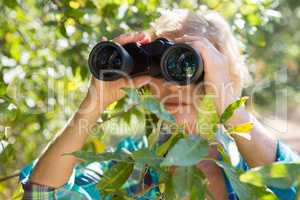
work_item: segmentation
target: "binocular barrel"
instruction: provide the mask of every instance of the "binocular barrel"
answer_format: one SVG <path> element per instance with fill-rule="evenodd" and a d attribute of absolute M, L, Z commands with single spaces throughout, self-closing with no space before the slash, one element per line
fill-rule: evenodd
<path fill-rule="evenodd" d="M 130 43 L 123 45 L 107 41 L 96 44 L 89 55 L 89 67 L 93 76 L 100 80 L 107 81 L 112 81 L 126 76 L 133 77 L 142 74 L 147 74 L 154 77 L 164 78 L 166 81 L 173 82 L 180 85 L 185 85 L 201 81 L 203 78 L 203 62 L 201 56 L 189 45 L 182 43 L 174 43 L 171 41 L 164 38 L 160 38 L 148 44 L 142 45 L 135 43 Z"/>

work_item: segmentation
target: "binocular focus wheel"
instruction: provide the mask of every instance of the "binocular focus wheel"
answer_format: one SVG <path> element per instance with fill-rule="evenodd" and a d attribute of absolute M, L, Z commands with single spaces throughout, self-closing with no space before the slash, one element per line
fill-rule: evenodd
<path fill-rule="evenodd" d="M 192 47 L 188 45 L 183 43 L 178 43 L 180 44 L 175 44 L 169 47 L 164 53 L 161 59 L 161 63 L 160 64 L 162 73 L 166 80 L 170 82 L 174 82 L 180 85 L 185 85 L 197 82 L 201 80 L 203 73 L 203 62 L 200 56 Z"/>
<path fill-rule="evenodd" d="M 106 42 L 101 42 L 96 45 L 92 50 L 89 56 L 88 62 L 89 64 L 89 68 L 94 77 L 100 80 L 109 81 L 116 80 L 127 75 L 131 72 L 133 67 L 133 63 L 132 59 L 125 49 L 121 45 L 108 41 L 104 41 Z"/>

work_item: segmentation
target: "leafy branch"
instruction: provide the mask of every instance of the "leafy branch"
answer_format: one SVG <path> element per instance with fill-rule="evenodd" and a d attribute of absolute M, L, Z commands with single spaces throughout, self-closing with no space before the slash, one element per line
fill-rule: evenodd
<path fill-rule="evenodd" d="M 175 118 L 161 107 L 160 103 L 150 95 L 144 96 L 138 93 L 139 90 L 124 88 L 125 97 L 116 103 L 114 107 L 104 117 L 105 121 L 118 117 L 123 117 L 133 109 L 139 109 L 142 115 L 147 115 L 149 120 L 156 123 L 151 123 L 154 127 L 151 129 L 150 134 L 144 134 L 148 142 L 146 147 L 132 152 L 126 151 L 109 152 L 98 154 L 82 151 L 71 153 L 80 159 L 90 162 L 95 161 L 113 161 L 112 167 L 107 169 L 97 185 L 100 190 L 103 191 L 104 196 L 108 196 L 126 193 L 125 185 L 130 182 L 130 178 L 135 169 L 139 171 L 140 178 L 137 182 L 141 185 L 141 190 L 132 196 L 128 196 L 128 199 L 144 196 L 153 189 L 158 190 L 161 195 L 168 199 L 181 199 L 187 196 L 192 200 L 203 200 L 208 196 L 214 198 L 212 194 L 208 191 L 208 182 L 204 174 L 195 165 L 203 160 L 212 160 L 208 156 L 208 150 L 211 145 L 216 145 L 221 158 L 220 160 L 213 160 L 218 166 L 222 168 L 230 181 L 234 190 L 240 199 L 246 200 L 259 199 L 277 199 L 276 195 L 267 188 L 271 186 L 289 187 L 294 184 L 298 184 L 300 163 L 290 163 L 274 164 L 245 172 L 234 165 L 231 145 L 235 143 L 230 134 L 237 134 L 241 133 L 246 134 L 250 132 L 253 126 L 251 122 L 244 123 L 230 128 L 227 131 L 216 127 L 224 126 L 227 120 L 233 115 L 234 111 L 245 104 L 247 98 L 244 97 L 229 105 L 219 119 L 214 121 L 212 125 L 216 129 L 216 133 L 211 133 L 212 138 L 205 138 L 200 134 L 191 136 L 184 133 L 181 126 L 175 124 Z M 149 174 L 150 169 L 159 173 L 159 180 L 146 187 L 144 185 L 144 177 Z M 170 130 L 171 136 L 161 144 L 159 137 L 165 124 L 176 125 Z M 275 176 L 270 176 L 270 171 L 278 171 L 283 168 L 286 168 L 295 174 L 286 173 L 282 175 L 279 183 Z M 290 176 L 296 177 L 291 181 Z"/>
<path fill-rule="evenodd" d="M 12 174 L 8 176 L 0 178 L 0 183 L 11 179 L 14 178 L 18 177 L 20 174 L 19 172 Z"/>

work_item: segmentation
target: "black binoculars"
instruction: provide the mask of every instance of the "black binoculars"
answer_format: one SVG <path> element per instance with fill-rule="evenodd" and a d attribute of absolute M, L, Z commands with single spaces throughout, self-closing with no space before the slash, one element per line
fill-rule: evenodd
<path fill-rule="evenodd" d="M 126 76 L 133 77 L 138 75 L 147 74 L 153 77 L 163 78 L 168 81 L 181 85 L 185 85 L 198 82 L 203 79 L 203 61 L 200 55 L 190 46 L 184 43 L 175 43 L 165 38 L 159 38 L 150 43 L 142 45 L 138 43 L 129 43 L 122 45 L 108 41 L 101 42 L 95 45 L 90 54 L 88 60 L 89 68 L 94 77 L 100 80 L 107 81 L 113 81 Z"/>

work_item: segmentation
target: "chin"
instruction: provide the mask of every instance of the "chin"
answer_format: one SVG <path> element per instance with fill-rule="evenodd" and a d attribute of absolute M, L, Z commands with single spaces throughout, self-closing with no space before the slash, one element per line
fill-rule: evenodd
<path fill-rule="evenodd" d="M 165 103 L 164 105 L 165 109 L 173 115 L 176 119 L 176 123 L 179 124 L 184 124 L 188 133 L 193 133 L 195 130 L 195 128 L 197 120 L 197 109 L 191 104 L 171 104 Z"/>
<path fill-rule="evenodd" d="M 164 108 L 169 112 L 174 115 L 186 115 L 190 113 L 194 112 L 194 109 L 192 105 L 182 104 L 164 104 Z"/>

